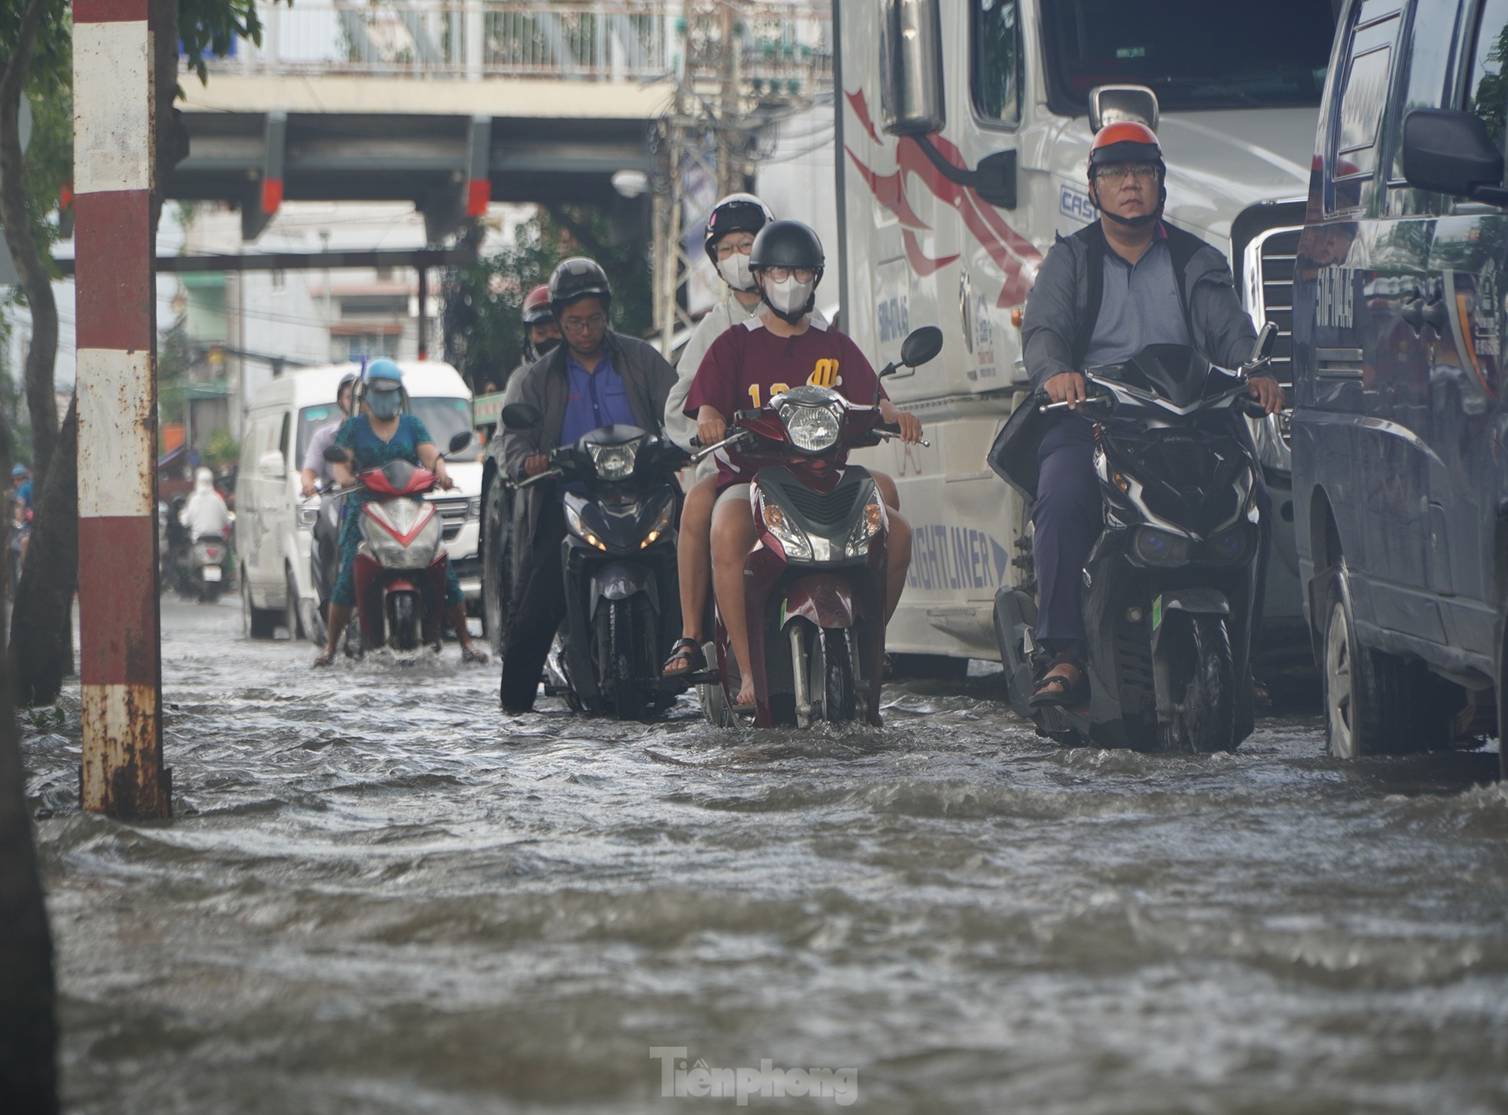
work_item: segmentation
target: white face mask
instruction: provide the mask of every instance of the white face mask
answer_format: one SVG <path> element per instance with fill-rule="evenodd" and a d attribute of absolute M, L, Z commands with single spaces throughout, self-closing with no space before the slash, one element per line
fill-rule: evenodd
<path fill-rule="evenodd" d="M 717 267 L 720 274 L 727 284 L 736 291 L 749 292 L 755 290 L 756 286 L 750 268 L 750 256 L 736 251 L 730 258 L 719 260 Z"/>
<path fill-rule="evenodd" d="M 765 296 L 777 311 L 787 314 L 799 313 L 803 311 L 815 288 L 815 282 L 801 283 L 791 276 L 782 282 L 767 279 L 764 285 Z"/>

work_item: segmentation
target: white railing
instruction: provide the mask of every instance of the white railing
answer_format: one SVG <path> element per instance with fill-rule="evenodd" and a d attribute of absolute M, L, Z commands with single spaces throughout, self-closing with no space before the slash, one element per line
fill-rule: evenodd
<path fill-rule="evenodd" d="M 264 27 L 261 47 L 238 41 L 234 57 L 208 61 L 211 72 L 275 75 L 321 74 L 437 78 L 539 77 L 581 80 L 644 80 L 670 75 L 683 58 L 686 4 L 677 0 L 486 0 L 296 0 L 291 7 L 258 1 L 258 11 Z M 773 88 L 830 74 L 830 31 L 825 0 L 737 0 L 743 72 Z"/>

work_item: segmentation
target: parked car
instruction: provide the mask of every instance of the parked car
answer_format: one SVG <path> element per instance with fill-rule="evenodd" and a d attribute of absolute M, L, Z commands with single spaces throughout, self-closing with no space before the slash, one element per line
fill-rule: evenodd
<path fill-rule="evenodd" d="M 254 399 L 243 429 L 237 487 L 237 530 L 244 629 L 253 638 L 271 638 L 280 625 L 294 637 L 315 632 L 314 613 L 316 602 L 310 565 L 311 532 L 318 513 L 318 499 L 301 500 L 299 470 L 314 431 L 340 417 L 334 399 L 340 377 L 359 370 L 359 364 L 342 364 L 290 372 L 278 377 Z M 444 520 L 444 541 L 470 606 L 480 606 L 478 539 L 482 486 L 481 445 L 474 440 L 464 451 L 447 455 L 455 489 L 430 493 Z M 412 412 L 422 419 L 443 451 L 455 434 L 471 430 L 471 393 L 456 369 L 442 362 L 400 362 Z"/>
<path fill-rule="evenodd" d="M 1295 407 L 1292 424 L 1296 542 L 1313 647 L 1323 667 L 1330 750 L 1347 758 L 1439 748 L 1498 730 L 1504 675 L 1504 618 L 1508 587 L 1508 473 L 1503 464 L 1503 435 L 1508 426 L 1508 369 L 1503 359 L 1508 222 L 1503 156 L 1508 0 L 1347 0 L 1341 14 L 1320 116 L 1305 229 L 1298 244 L 1294 288 Z"/>

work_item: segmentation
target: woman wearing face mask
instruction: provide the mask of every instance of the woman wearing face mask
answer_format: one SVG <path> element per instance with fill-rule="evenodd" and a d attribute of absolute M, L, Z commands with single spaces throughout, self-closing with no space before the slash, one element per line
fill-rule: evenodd
<path fill-rule="evenodd" d="M 398 365 L 389 359 L 377 359 L 368 366 L 360 386 L 360 411 L 343 423 L 332 444 L 350 454 L 349 462 L 332 462 L 331 471 L 341 488 L 353 486 L 357 473 L 401 459 L 433 471 L 440 487 L 448 490 L 454 486 L 445 463 L 422 419 L 404 412 L 407 399 Z M 340 535 L 340 568 L 331 596 L 326 648 L 315 660 L 315 666 L 330 666 L 355 603 L 353 567 L 360 540 L 360 505 L 369 498 L 364 488 L 347 495 Z M 450 621 L 461 644 L 463 662 L 486 662 L 486 655 L 472 646 L 464 610 L 464 600 L 453 564 L 447 563 L 446 603 Z"/>
<path fill-rule="evenodd" d="M 850 337 L 810 316 L 824 268 L 823 248 L 813 229 L 797 221 L 775 221 L 763 227 L 753 243 L 750 264 L 764 306 L 758 318 L 730 328 L 712 344 L 695 377 L 683 412 L 696 419 L 699 440 L 707 446 L 723 439 L 729 417 L 738 409 L 764 406 L 774 394 L 805 384 L 831 388 L 855 404 L 878 405 L 884 421 L 896 423 L 905 442 L 921 439 L 921 423 L 911 413 L 898 410 L 886 396 L 871 365 Z M 747 484 L 753 471 L 742 466 L 736 449 L 718 453 L 718 493 L 712 520 L 713 578 L 721 615 L 739 663 L 743 685 L 735 705 L 750 708 L 754 699 L 742 586 L 743 562 L 756 536 Z M 910 529 L 901 515 L 894 481 L 880 472 L 871 473 L 890 510 L 887 621 L 899 600 L 910 558 Z"/>

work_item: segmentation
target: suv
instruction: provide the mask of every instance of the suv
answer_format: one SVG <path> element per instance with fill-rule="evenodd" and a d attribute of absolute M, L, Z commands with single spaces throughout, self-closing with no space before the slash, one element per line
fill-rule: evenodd
<path fill-rule="evenodd" d="M 1508 369 L 1502 353 L 1508 290 L 1508 189 L 1504 188 L 1505 109 L 1508 105 L 1508 0 L 1347 0 L 1340 19 L 1318 129 L 1305 229 L 1299 240 L 1293 289 L 1295 398 L 1292 432 L 1296 541 L 1312 643 L 1323 669 L 1330 750 L 1343 757 L 1423 750 L 1502 730 L 1495 717 L 1504 680 L 1504 603 L 1508 596 Z"/>

